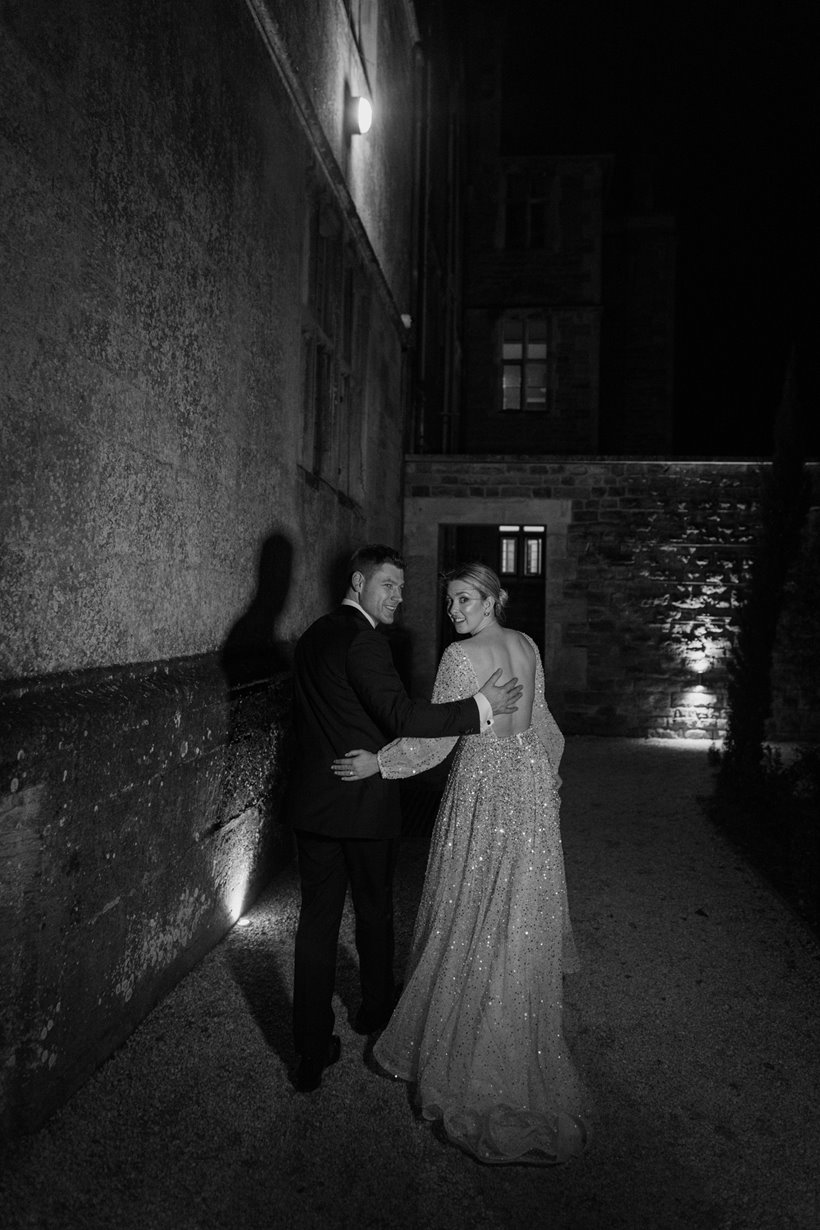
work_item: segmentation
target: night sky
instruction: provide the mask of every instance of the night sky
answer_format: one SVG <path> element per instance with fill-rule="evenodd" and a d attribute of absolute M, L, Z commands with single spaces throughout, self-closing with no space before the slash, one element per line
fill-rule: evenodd
<path fill-rule="evenodd" d="M 675 443 L 677 454 L 708 456 L 772 454 L 772 423 L 780 398 L 787 356 L 794 342 L 803 397 L 806 448 L 820 454 L 818 421 L 820 292 L 820 195 L 818 183 L 820 89 L 818 3 L 801 0 L 755 6 L 730 0 L 624 0 L 620 5 L 610 0 L 518 0 L 511 10 L 506 58 L 504 133 L 505 152 L 611 153 L 617 156 L 612 201 L 627 207 L 634 182 L 649 173 L 656 208 L 675 215 L 678 238 Z"/>

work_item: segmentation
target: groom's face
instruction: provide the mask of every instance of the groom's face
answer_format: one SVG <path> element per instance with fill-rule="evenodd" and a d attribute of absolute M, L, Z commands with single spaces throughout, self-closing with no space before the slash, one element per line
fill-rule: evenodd
<path fill-rule="evenodd" d="M 397 610 L 402 601 L 404 582 L 404 571 L 389 563 L 380 566 L 367 577 L 360 573 L 355 574 L 353 580 L 359 603 L 377 623 L 392 624 Z"/>

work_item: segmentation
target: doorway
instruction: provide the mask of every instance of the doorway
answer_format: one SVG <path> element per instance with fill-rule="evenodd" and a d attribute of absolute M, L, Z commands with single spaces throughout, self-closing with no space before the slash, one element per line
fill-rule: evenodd
<path fill-rule="evenodd" d="M 507 616 L 510 626 L 529 635 L 536 644 L 543 661 L 545 655 L 546 589 L 546 529 L 545 525 L 504 523 L 498 524 L 440 525 L 439 557 L 442 571 L 446 571 L 461 563 L 479 561 L 494 569 L 498 573 L 502 585 L 509 593 Z M 442 612 L 439 618 L 439 656 L 451 641 L 460 639 Z"/>

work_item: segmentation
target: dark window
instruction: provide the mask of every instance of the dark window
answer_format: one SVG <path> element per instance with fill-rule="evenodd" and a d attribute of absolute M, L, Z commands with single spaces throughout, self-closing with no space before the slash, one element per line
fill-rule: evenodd
<path fill-rule="evenodd" d="M 366 329 L 366 282 L 353 247 L 345 242 L 342 220 L 328 202 L 316 201 L 306 228 L 306 270 L 303 317 L 303 399 L 304 414 L 303 465 L 335 488 L 357 499 L 362 497 L 363 364 L 366 351 L 363 343 Z"/>
<path fill-rule="evenodd" d="M 544 172 L 522 172 L 509 172 L 506 177 L 505 208 L 505 248 L 512 250 L 543 249 L 549 246 L 551 240 L 550 213 L 551 209 L 550 180 Z"/>

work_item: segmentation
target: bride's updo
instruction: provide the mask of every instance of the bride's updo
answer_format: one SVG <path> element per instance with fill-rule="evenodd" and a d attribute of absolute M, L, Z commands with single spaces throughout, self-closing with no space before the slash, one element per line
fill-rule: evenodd
<path fill-rule="evenodd" d="M 493 604 L 493 612 L 499 623 L 505 620 L 505 611 L 509 598 L 508 592 L 501 585 L 499 577 L 493 569 L 481 562 L 478 561 L 459 565 L 441 575 L 445 587 L 453 581 L 465 581 L 477 590 L 483 600 L 490 599 Z"/>

